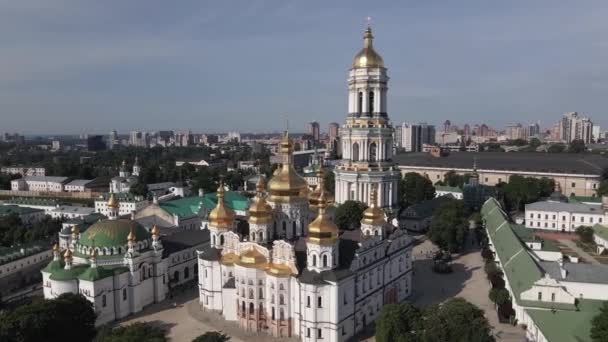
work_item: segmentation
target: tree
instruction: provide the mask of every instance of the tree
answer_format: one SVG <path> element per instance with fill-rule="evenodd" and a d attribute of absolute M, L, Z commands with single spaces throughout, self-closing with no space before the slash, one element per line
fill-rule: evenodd
<path fill-rule="evenodd" d="M 423 327 L 424 327 L 423 340 L 427 342 L 442 342 L 446 341 L 461 342 L 488 342 L 495 341 L 491 333 L 491 328 L 482 310 L 469 302 L 461 298 L 453 298 L 439 306 L 433 306 L 427 309 L 424 314 Z"/>
<path fill-rule="evenodd" d="M 65 293 L 54 299 L 41 301 L 21 306 L 14 310 L 0 315 L 0 341 L 32 342 L 37 341 L 91 341 L 96 334 L 95 325 L 96 316 L 91 302 L 79 294 Z"/>
<path fill-rule="evenodd" d="M 531 139 L 530 140 L 529 145 L 534 148 L 536 148 L 540 146 L 541 145 L 541 141 L 537 138 L 533 138 Z"/>
<path fill-rule="evenodd" d="M 211 332 L 207 332 L 204 334 L 199 336 L 192 340 L 192 342 L 226 342 L 230 340 L 229 336 L 217 331 L 213 331 Z"/>
<path fill-rule="evenodd" d="M 405 302 L 400 304 L 392 304 L 384 305 L 380 313 L 376 322 L 376 341 L 381 342 L 405 342 L 420 341 L 419 337 L 420 315 L 420 310 L 409 302 Z"/>
<path fill-rule="evenodd" d="M 364 203 L 357 201 L 349 200 L 338 206 L 335 212 L 335 222 L 340 229 L 345 230 L 352 230 L 359 229 L 361 220 L 363 216 L 363 212 L 367 207 Z"/>
<path fill-rule="evenodd" d="M 148 188 L 146 184 L 141 182 L 138 182 L 130 187 L 129 192 L 134 195 L 138 196 L 147 197 L 148 192 Z"/>
<path fill-rule="evenodd" d="M 567 147 L 563 144 L 553 144 L 549 146 L 547 150 L 548 153 L 559 153 L 564 152 L 564 151 L 566 148 Z"/>
<path fill-rule="evenodd" d="M 604 302 L 599 314 L 596 315 L 592 320 L 591 335 L 592 341 L 597 342 L 604 342 L 608 341 L 608 302 Z"/>
<path fill-rule="evenodd" d="M 113 328 L 106 326 L 101 328 L 94 342 L 137 342 L 141 341 L 154 342 L 164 342 L 168 341 L 166 334 L 166 330 L 160 327 L 147 322 L 143 323 L 141 322 L 137 322 L 126 326 L 120 326 Z"/>
<path fill-rule="evenodd" d="M 492 288 L 489 293 L 489 299 L 494 303 L 499 306 L 507 303 L 510 302 L 511 298 L 509 292 L 504 288 Z"/>
<path fill-rule="evenodd" d="M 470 177 L 470 174 L 460 175 L 455 172 L 456 171 L 451 170 L 445 174 L 442 183 L 445 185 L 453 187 L 457 187 L 461 188 L 463 187 L 465 183 L 467 183 Z"/>
<path fill-rule="evenodd" d="M 327 171 L 324 178 L 325 190 L 328 191 L 330 193 L 334 193 L 335 191 L 335 175 L 333 171 Z"/>
<path fill-rule="evenodd" d="M 442 203 L 435 211 L 433 215 L 430 227 L 427 233 L 430 240 L 442 249 L 451 252 L 457 252 L 464 244 L 468 225 L 465 221 L 465 212 L 464 205 L 462 200 L 449 199 Z"/>
<path fill-rule="evenodd" d="M 554 180 L 546 178 L 539 179 L 532 177 L 525 177 L 518 175 L 514 175 L 509 178 L 509 182 L 502 185 L 499 189 L 505 199 L 506 205 L 509 210 L 522 210 L 525 204 L 531 203 L 537 201 L 542 197 L 547 197 L 553 192 L 554 186 Z"/>
<path fill-rule="evenodd" d="M 597 195 L 600 196 L 608 195 L 608 180 L 603 180 L 597 190 Z"/>
<path fill-rule="evenodd" d="M 413 172 L 410 172 L 405 174 L 403 178 L 400 181 L 398 189 L 398 194 L 400 203 L 403 208 L 435 197 L 435 189 L 431 181 L 417 173 Z"/>
<path fill-rule="evenodd" d="M 576 228 L 575 232 L 582 242 L 588 243 L 592 243 L 594 240 L 594 231 L 592 227 L 586 226 L 580 226 Z"/>
<path fill-rule="evenodd" d="M 584 141 L 582 140 L 576 139 L 578 140 L 573 140 L 570 144 L 568 148 L 568 152 L 573 153 L 582 153 L 586 151 L 586 149 Z"/>

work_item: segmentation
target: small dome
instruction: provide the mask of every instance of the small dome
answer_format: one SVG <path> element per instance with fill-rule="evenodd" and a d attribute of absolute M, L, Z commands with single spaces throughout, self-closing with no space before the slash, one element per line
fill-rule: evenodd
<path fill-rule="evenodd" d="M 107 207 L 110 208 L 118 209 L 119 207 L 119 203 L 115 197 L 114 193 L 111 193 L 107 204 Z"/>
<path fill-rule="evenodd" d="M 241 254 L 238 263 L 241 266 L 249 268 L 261 268 L 263 269 L 267 267 L 267 260 L 265 256 L 257 250 L 258 249 L 253 248 Z"/>
<path fill-rule="evenodd" d="M 326 212 L 327 202 L 325 192 L 323 190 L 319 199 L 318 208 L 319 209 L 318 216 L 309 225 L 307 243 L 324 244 L 332 244 L 336 242 L 338 238 L 339 229 L 327 214 Z"/>
<path fill-rule="evenodd" d="M 288 202 L 293 198 L 303 197 L 301 196 L 308 186 L 305 180 L 299 175 L 297 173 L 291 164 L 292 145 L 286 132 L 280 146 L 280 153 L 286 157 L 286 161 L 274 174 L 268 184 L 268 188 L 271 201 Z"/>
<path fill-rule="evenodd" d="M 352 66 L 354 68 L 384 68 L 384 63 L 382 57 L 374 50 L 372 42 L 373 38 L 372 32 L 370 27 L 368 27 L 365 32 L 364 37 L 364 46 L 355 56 Z"/>
<path fill-rule="evenodd" d="M 225 192 L 223 182 L 221 181 L 217 191 L 217 206 L 210 212 L 209 217 L 210 226 L 221 228 L 231 228 L 234 222 L 235 218 L 235 214 L 233 210 L 229 208 L 225 205 L 224 200 Z"/>
<path fill-rule="evenodd" d="M 369 225 L 381 225 L 385 223 L 384 217 L 384 213 L 377 205 L 377 190 L 375 187 L 370 195 L 371 206 L 363 212 L 363 217 L 361 223 Z"/>
<path fill-rule="evenodd" d="M 150 235 L 145 228 L 135 221 L 124 219 L 119 219 L 115 220 L 107 220 L 99 221 L 93 225 L 82 234 L 78 242 L 79 245 L 90 247 L 100 247 L 98 248 L 121 246 L 126 245 L 130 234 L 132 233 L 135 239 L 134 241 L 143 241 L 148 239 Z"/>
<path fill-rule="evenodd" d="M 259 224 L 266 224 L 272 222 L 272 207 L 268 204 L 263 196 L 264 186 L 264 182 L 262 177 L 260 176 L 257 184 L 256 185 L 257 194 L 254 201 L 252 203 L 249 208 L 249 222 Z"/>
<path fill-rule="evenodd" d="M 157 226 L 156 224 L 155 224 L 152 229 L 151 232 L 152 235 L 155 236 L 159 236 L 160 234 L 160 230 Z"/>

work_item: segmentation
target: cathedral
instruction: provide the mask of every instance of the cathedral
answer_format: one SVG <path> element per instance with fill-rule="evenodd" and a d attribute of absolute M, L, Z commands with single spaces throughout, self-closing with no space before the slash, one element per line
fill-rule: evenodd
<path fill-rule="evenodd" d="M 359 89 L 358 82 L 375 87 L 370 108 L 376 108 L 373 112 L 351 113 L 347 121 L 348 131 L 344 136 L 348 146 L 361 146 L 360 152 L 349 148 L 345 153 L 352 159 L 355 151 L 361 158 L 343 166 L 338 191 L 346 191 L 341 181 L 353 175 L 367 186 L 369 208 L 365 210 L 359 228 L 342 232 L 333 221 L 334 197 L 325 190 L 323 170 L 319 170 L 318 184 L 311 192 L 306 182 L 293 168 L 293 144 L 286 131 L 279 147 L 282 162 L 265 186 L 261 176 L 256 186 L 257 194 L 247 211 L 248 232 L 237 231 L 234 211 L 224 204 L 224 186 L 219 186 L 217 205 L 209 214 L 210 245 L 198 252 L 200 302 L 202 309 L 220 313 L 227 320 L 237 322 L 244 330 L 276 337 L 297 337 L 304 341 L 345 341 L 359 333 L 376 319 L 383 305 L 401 302 L 410 295 L 412 287 L 412 240 L 406 232 L 388 223 L 380 206 L 387 205 L 396 197 L 389 194 L 397 189 L 392 179 L 398 177 L 390 162 L 391 130 L 384 109 L 386 78 L 382 60 L 371 46 L 371 28 L 365 34 L 365 47 L 357 56 L 351 72 L 353 89 Z M 373 102 L 374 95 L 379 101 Z"/>
<path fill-rule="evenodd" d="M 371 28 L 368 27 L 364 34 L 364 46 L 355 57 L 348 78 L 348 115 L 345 123 L 340 129 L 340 136 L 343 161 L 335 168 L 335 180 L 336 202 L 341 204 L 348 200 L 356 200 L 371 205 L 371 193 L 374 186 L 378 185 L 378 205 L 383 208 L 394 208 L 397 204 L 397 187 L 400 177 L 400 172 L 392 161 L 393 149 L 393 138 L 394 130 L 389 120 L 387 112 L 387 102 L 388 78 L 383 59 L 375 50 L 372 43 L 373 39 Z"/>

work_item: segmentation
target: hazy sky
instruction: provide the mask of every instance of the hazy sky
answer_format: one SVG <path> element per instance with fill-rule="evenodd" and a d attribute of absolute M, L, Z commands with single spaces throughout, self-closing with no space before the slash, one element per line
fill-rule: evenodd
<path fill-rule="evenodd" d="M 540 120 L 544 128 L 567 111 L 582 111 L 604 127 L 608 125 L 608 1 L 511 0 L 507 1 L 439 1 L 419 0 L 397 1 L 273 1 L 59 0 L 0 0 L 0 131 L 18 131 L 26 133 L 72 133 L 162 129 L 190 129 L 197 132 L 234 130 L 247 131 L 266 131 L 282 129 L 287 114 L 292 130 L 303 131 L 307 121 L 319 120 L 324 130 L 330 121 L 342 122 L 346 113 L 346 77 L 354 55 L 361 48 L 366 16 L 371 16 L 376 48 L 383 57 L 390 76 L 388 111 L 394 123 L 424 121 L 438 124 L 449 118 L 455 124 L 486 122 L 499 127 L 509 122 Z"/>

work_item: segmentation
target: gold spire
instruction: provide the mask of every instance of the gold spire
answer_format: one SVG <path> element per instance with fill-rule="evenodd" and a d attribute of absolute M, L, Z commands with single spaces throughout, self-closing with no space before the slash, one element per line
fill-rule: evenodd
<path fill-rule="evenodd" d="M 129 242 L 133 242 L 136 241 L 136 236 L 133 230 L 133 226 L 131 226 L 130 231 L 127 237 L 127 241 Z"/>
<path fill-rule="evenodd" d="M 151 233 L 152 235 L 157 237 L 160 236 L 160 230 L 155 223 L 152 229 L 151 228 Z"/>
<path fill-rule="evenodd" d="M 249 208 L 249 222 L 259 224 L 269 224 L 272 220 L 272 209 L 265 199 L 263 195 L 264 188 L 264 181 L 261 175 L 256 185 L 256 189 L 257 193 L 255 199 L 252 203 Z"/>
<path fill-rule="evenodd" d="M 373 38 L 371 27 L 368 26 L 364 34 L 364 45 L 362 49 L 358 52 L 354 59 L 352 67 L 355 68 L 367 68 L 365 67 L 384 68 L 383 58 L 374 50 L 373 45 Z"/>
<path fill-rule="evenodd" d="M 119 204 L 116 198 L 114 193 L 111 193 L 107 204 L 108 209 L 112 208 L 113 209 L 117 209 L 119 208 Z"/>
<path fill-rule="evenodd" d="M 235 218 L 235 214 L 233 210 L 225 206 L 224 199 L 225 193 L 224 186 L 222 181 L 220 181 L 220 184 L 217 190 L 217 204 L 215 208 L 210 212 L 209 217 L 210 226 L 221 228 L 232 228 Z"/>
<path fill-rule="evenodd" d="M 79 234 L 79 229 L 75 224 L 71 229 L 72 238 L 76 238 Z"/>
<path fill-rule="evenodd" d="M 309 225 L 307 243 L 324 244 L 332 244 L 336 242 L 338 238 L 338 228 L 326 212 L 327 202 L 325 190 L 322 190 L 321 195 L 319 198 L 318 207 L 318 216 Z"/>
<path fill-rule="evenodd" d="M 69 248 L 68 248 L 64 254 L 64 260 L 67 262 L 72 260 L 72 253 Z"/>
<path fill-rule="evenodd" d="M 54 253 L 58 253 L 59 251 L 59 246 L 56 242 L 53 246 L 53 251 Z"/>
<path fill-rule="evenodd" d="M 298 175 L 292 165 L 292 145 L 287 131 L 286 131 L 279 146 L 279 153 L 282 154 L 283 161 L 282 166 L 279 167 L 271 179 L 268 183 L 268 188 L 270 195 L 270 200 L 274 202 L 289 202 L 293 199 L 301 197 L 306 187 L 308 186 L 306 182 L 302 177 Z"/>
<path fill-rule="evenodd" d="M 371 204 L 369 208 L 366 209 L 363 213 L 363 217 L 361 223 L 371 225 L 381 225 L 385 223 L 384 218 L 384 213 L 377 205 L 377 188 L 375 185 L 370 196 L 370 200 Z"/>

